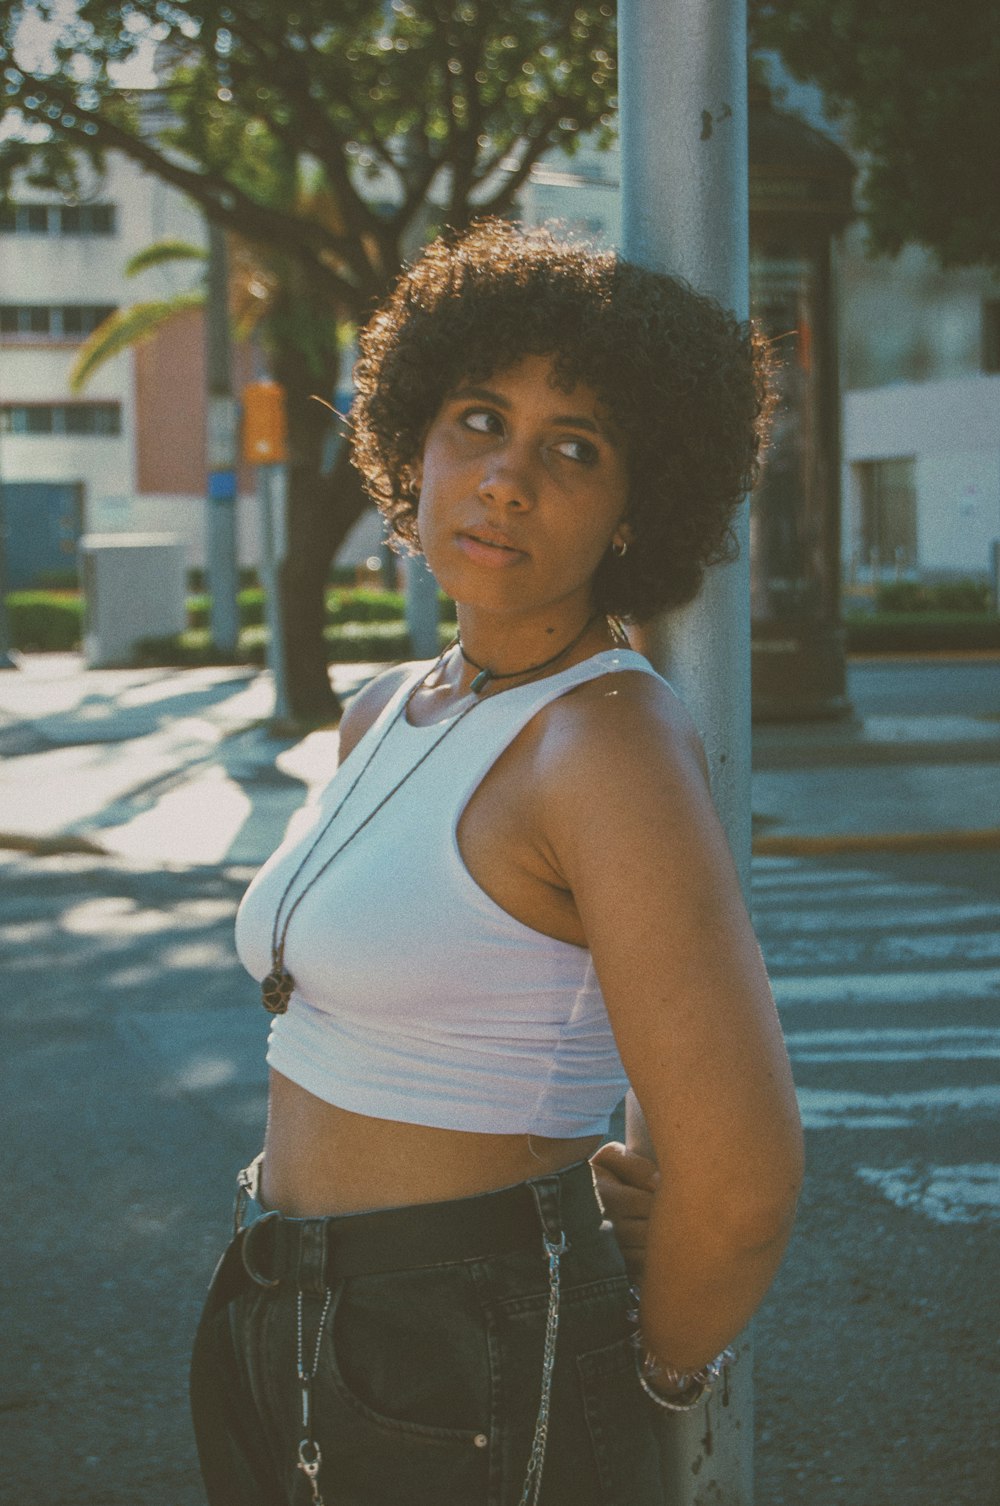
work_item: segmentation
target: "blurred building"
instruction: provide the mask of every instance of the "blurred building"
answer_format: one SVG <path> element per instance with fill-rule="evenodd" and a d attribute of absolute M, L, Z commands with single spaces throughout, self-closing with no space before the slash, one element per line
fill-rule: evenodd
<path fill-rule="evenodd" d="M 992 542 L 1000 537 L 1000 279 L 978 268 L 942 270 L 928 252 L 910 246 L 896 260 L 866 258 L 861 227 L 850 228 L 839 253 L 843 403 L 844 513 L 843 532 L 845 581 L 863 586 L 884 576 L 986 576 Z"/>
<path fill-rule="evenodd" d="M 81 394 L 70 391 L 69 374 L 83 340 L 111 310 L 144 299 L 168 298 L 192 284 L 197 263 L 155 268 L 132 280 L 123 271 L 130 257 L 154 241 L 169 238 L 204 244 L 203 220 L 182 196 L 121 158 L 111 158 L 106 175 L 89 183 L 79 203 L 68 204 L 25 185 L 17 191 L 17 203 L 0 212 L 0 474 L 7 517 L 8 575 L 11 587 L 74 574 L 77 536 L 82 532 L 167 531 L 189 542 L 192 563 L 200 563 L 201 497 L 204 493 L 204 377 L 200 312 L 187 312 L 150 343 L 114 358 L 97 371 Z"/>

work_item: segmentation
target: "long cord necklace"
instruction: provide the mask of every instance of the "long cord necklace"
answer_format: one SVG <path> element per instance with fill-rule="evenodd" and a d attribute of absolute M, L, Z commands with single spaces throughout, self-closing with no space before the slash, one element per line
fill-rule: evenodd
<path fill-rule="evenodd" d="M 583 628 L 558 652 L 542 662 L 514 672 L 496 673 L 470 660 L 457 636 L 412 688 L 391 719 L 334 811 L 320 829 L 286 884 L 276 908 L 271 940 L 271 970 L 261 983 L 262 1004 L 267 1011 L 276 1015 L 286 1013 L 295 984 L 294 979 L 283 962 L 290 921 L 301 902 L 344 850 L 476 706 L 482 703 L 482 692 L 493 682 L 536 674 L 558 662 L 578 644 L 600 614 L 588 618 Z M 457 645 L 465 662 L 478 671 L 471 687 L 474 694 L 468 705 L 446 725 L 444 730 L 331 854 L 290 903 L 289 897 L 310 859 L 331 828 L 395 726 L 406 714 L 416 694 L 440 667 L 447 655 Z"/>

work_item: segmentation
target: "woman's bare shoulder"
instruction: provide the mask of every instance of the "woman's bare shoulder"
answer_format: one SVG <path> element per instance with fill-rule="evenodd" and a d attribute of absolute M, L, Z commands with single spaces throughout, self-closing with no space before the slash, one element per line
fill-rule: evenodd
<path fill-rule="evenodd" d="M 399 689 L 422 665 L 415 663 L 401 663 L 381 672 L 363 686 L 348 702 L 340 722 L 339 763 L 343 762 L 374 723 Z"/>
<path fill-rule="evenodd" d="M 580 776 L 587 767 L 591 778 L 622 780 L 638 770 L 691 769 L 693 763 L 707 780 L 708 769 L 702 741 L 692 716 L 671 686 L 659 676 L 641 670 L 623 670 L 588 681 L 551 704 L 545 728 L 546 762 L 551 759 L 552 774 L 561 783 L 570 766 Z"/>

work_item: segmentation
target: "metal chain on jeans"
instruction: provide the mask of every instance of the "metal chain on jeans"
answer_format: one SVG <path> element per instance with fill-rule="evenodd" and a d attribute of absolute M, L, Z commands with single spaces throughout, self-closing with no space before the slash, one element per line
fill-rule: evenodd
<path fill-rule="evenodd" d="M 547 1441 L 550 1403 L 560 1305 L 560 1260 L 568 1245 L 565 1234 L 560 1232 L 559 1244 L 555 1244 L 542 1236 L 549 1265 L 549 1293 L 543 1359 L 541 1397 L 527 1473 L 519 1506 L 538 1506 Z"/>
<path fill-rule="evenodd" d="M 302 1413 L 301 1425 L 303 1436 L 299 1444 L 297 1466 L 305 1475 L 311 1487 L 313 1506 L 324 1506 L 318 1485 L 318 1476 L 322 1458 L 320 1447 L 312 1437 L 311 1394 L 311 1385 L 318 1371 L 322 1339 L 332 1300 L 332 1290 L 327 1288 L 317 1331 L 311 1371 L 306 1372 L 303 1360 L 303 1293 L 300 1288 L 297 1295 L 297 1370 L 301 1391 Z"/>

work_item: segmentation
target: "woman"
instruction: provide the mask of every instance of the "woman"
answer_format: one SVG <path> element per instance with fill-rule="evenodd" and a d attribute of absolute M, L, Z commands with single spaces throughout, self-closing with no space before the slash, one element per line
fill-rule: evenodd
<path fill-rule="evenodd" d="M 752 475 L 766 403 L 764 357 L 751 334 L 684 284 L 493 221 L 428 249 L 363 332 L 352 421 L 356 462 L 398 541 L 422 553 L 458 608 L 459 638 L 433 663 L 392 668 L 355 697 L 341 723 L 341 765 L 305 832 L 281 847 L 247 891 L 236 927 L 240 955 L 276 1016 L 269 1041 L 270 1101 L 264 1153 L 243 1176 L 235 1239 L 218 1268 L 196 1345 L 192 1400 L 209 1501 L 376 1506 L 661 1503 L 653 1425 L 657 1402 L 680 1407 L 698 1399 L 768 1287 L 787 1239 L 802 1168 L 793 1088 L 765 974 L 709 792 L 705 758 L 688 714 L 617 625 L 691 598 L 707 563 L 727 553 L 729 520 Z M 637 1210 L 645 1259 L 638 1345 L 623 1254 L 596 1201 L 589 1160 L 604 1139 L 609 1113 L 629 1084 L 642 1109 L 660 1170 L 646 1225 L 635 1160 L 611 1146 L 596 1157 L 601 1183 L 630 1243 Z"/>

